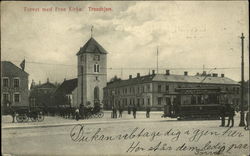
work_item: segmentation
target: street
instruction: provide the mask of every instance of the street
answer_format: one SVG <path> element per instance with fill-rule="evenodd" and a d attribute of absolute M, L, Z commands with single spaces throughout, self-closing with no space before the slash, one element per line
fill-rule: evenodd
<path fill-rule="evenodd" d="M 55 121 L 50 121 L 49 126 L 45 125 L 49 121 L 45 119 L 44 123 L 35 123 L 45 126 L 37 127 L 33 127 L 25 128 L 25 126 L 37 125 L 31 122 L 22 127 L 12 128 L 8 127 L 11 123 L 7 120 L 3 122 L 2 141 L 2 153 L 14 155 L 227 155 L 240 156 L 249 154 L 249 131 L 244 130 L 243 127 L 238 127 L 239 121 L 239 113 L 235 118 L 235 127 L 231 128 L 223 127 L 219 127 L 220 120 L 192 121 L 179 121 L 167 118 L 161 118 L 159 112 L 151 112 L 151 119 L 146 119 L 143 112 L 138 112 L 138 119 L 134 119 L 130 116 L 124 113 L 124 119 L 110 119 L 110 112 L 105 112 L 104 118 L 100 119 L 95 119 L 75 121 L 68 119 L 62 119 L 59 117 L 47 117 L 47 119 L 55 118 Z M 61 125 L 59 126 L 52 126 L 57 119 Z M 20 123 L 14 123 L 16 125 L 20 125 Z"/>

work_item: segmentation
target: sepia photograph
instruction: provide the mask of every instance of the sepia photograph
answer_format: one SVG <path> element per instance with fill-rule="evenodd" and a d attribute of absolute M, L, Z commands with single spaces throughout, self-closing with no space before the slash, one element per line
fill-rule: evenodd
<path fill-rule="evenodd" d="M 238 1 L 1 1 L 1 8 L 1 148 L 3 156 L 196 156 L 209 156 L 213 155 L 230 156 L 250 156 L 249 135 L 249 37 L 249 3 L 245 0 Z"/>

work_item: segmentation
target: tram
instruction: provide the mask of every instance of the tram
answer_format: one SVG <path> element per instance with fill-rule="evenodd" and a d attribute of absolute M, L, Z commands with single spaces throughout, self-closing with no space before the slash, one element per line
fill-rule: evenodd
<path fill-rule="evenodd" d="M 219 119 L 220 117 L 220 112 L 221 108 L 225 106 L 229 102 L 227 93 L 220 90 L 222 89 L 218 88 L 202 88 L 196 87 L 198 88 L 178 88 L 175 90 L 177 93 L 176 98 L 173 103 L 171 106 L 171 104 L 167 105 L 164 106 L 164 112 L 163 117 L 167 117 L 176 118 L 179 120 L 188 119 Z"/>

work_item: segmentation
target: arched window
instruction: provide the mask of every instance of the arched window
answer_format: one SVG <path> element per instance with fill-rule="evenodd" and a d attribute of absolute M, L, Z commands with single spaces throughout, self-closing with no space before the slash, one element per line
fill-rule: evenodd
<path fill-rule="evenodd" d="M 94 89 L 94 100 L 99 100 L 99 87 L 97 85 Z"/>
<path fill-rule="evenodd" d="M 94 64 L 94 72 L 100 72 L 100 69 L 99 64 Z"/>

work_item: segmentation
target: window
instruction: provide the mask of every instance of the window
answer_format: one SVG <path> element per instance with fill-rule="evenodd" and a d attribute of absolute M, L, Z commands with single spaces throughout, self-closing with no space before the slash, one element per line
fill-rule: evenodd
<path fill-rule="evenodd" d="M 144 105 L 144 98 L 142 98 L 142 105 Z"/>
<path fill-rule="evenodd" d="M 8 101 L 9 101 L 9 94 L 7 93 L 3 93 L 3 101 L 4 103 Z"/>
<path fill-rule="evenodd" d="M 20 86 L 19 82 L 19 78 L 14 78 L 14 88 L 19 88 L 19 84 Z"/>
<path fill-rule="evenodd" d="M 150 89 L 150 85 L 147 85 L 147 90 L 149 93 Z"/>
<path fill-rule="evenodd" d="M 161 85 L 158 85 L 158 92 L 161 92 Z"/>
<path fill-rule="evenodd" d="M 7 78 L 3 78 L 3 87 L 8 87 L 9 85 L 9 79 Z"/>
<path fill-rule="evenodd" d="M 167 105 L 171 105 L 171 99 L 168 97 L 166 97 L 166 103 Z"/>
<path fill-rule="evenodd" d="M 96 73 L 100 72 L 100 68 L 98 64 L 95 64 L 94 67 L 94 72 L 98 72 Z"/>
<path fill-rule="evenodd" d="M 166 92 L 169 92 L 169 85 L 164 86 L 166 87 Z"/>
<path fill-rule="evenodd" d="M 19 93 L 15 93 L 14 96 L 14 102 L 20 102 L 20 94 Z"/>
<path fill-rule="evenodd" d="M 147 99 L 147 104 L 150 105 L 150 98 Z"/>
<path fill-rule="evenodd" d="M 140 103 L 140 99 L 138 97 L 137 102 L 138 106 Z"/>
<path fill-rule="evenodd" d="M 158 97 L 158 105 L 161 105 L 162 101 L 162 97 Z"/>

